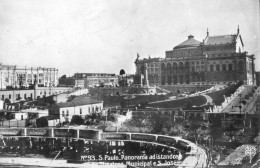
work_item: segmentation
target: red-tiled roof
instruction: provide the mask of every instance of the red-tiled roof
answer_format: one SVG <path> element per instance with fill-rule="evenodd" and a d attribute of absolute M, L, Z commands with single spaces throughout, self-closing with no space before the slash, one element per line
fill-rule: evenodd
<path fill-rule="evenodd" d="M 92 97 L 83 96 L 79 96 L 70 101 L 59 103 L 57 103 L 57 106 L 60 107 L 69 107 L 80 106 L 84 105 L 93 104 L 102 103 L 102 101 L 96 99 L 90 98 Z"/>
<path fill-rule="evenodd" d="M 206 39 L 205 44 L 206 45 L 216 45 L 223 44 L 232 43 L 236 42 L 236 35 L 223 35 L 219 36 L 210 36 Z"/>

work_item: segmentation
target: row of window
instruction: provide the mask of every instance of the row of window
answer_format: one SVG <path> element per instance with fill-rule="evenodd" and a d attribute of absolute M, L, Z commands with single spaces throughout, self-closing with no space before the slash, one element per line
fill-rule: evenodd
<path fill-rule="evenodd" d="M 173 63 L 162 63 L 161 68 L 162 66 L 162 69 L 167 66 L 167 67 L 170 66 L 170 67 L 173 66 L 177 66 L 175 67 L 180 66 L 189 66 L 189 62 L 184 62 L 186 63 L 181 62 L 177 63 L 175 62 Z M 205 62 L 203 61 L 191 61 L 190 63 L 193 65 L 198 64 L 196 65 L 201 64 L 205 64 Z M 148 69 L 151 68 L 155 67 L 153 66 L 155 65 L 151 64 L 152 65 L 148 64 Z M 219 61 L 219 63 L 225 62 L 226 63 L 230 62 L 228 61 Z M 145 68 L 143 66 L 142 65 L 140 68 L 141 70 Z M 213 64 L 216 64 L 216 62 L 213 62 Z M 158 65 L 154 66 L 156 67 L 158 67 Z"/>
<path fill-rule="evenodd" d="M 209 71 L 213 72 L 211 71 L 232 71 L 233 69 L 233 64 L 227 64 L 229 65 L 225 64 L 220 65 L 222 66 L 218 65 L 210 65 L 209 70 Z M 219 68 L 222 67 L 221 69 Z"/>
<path fill-rule="evenodd" d="M 158 72 L 158 68 L 154 68 L 156 69 L 148 69 L 148 73 L 153 74 L 157 74 Z"/>
<path fill-rule="evenodd" d="M 187 50 L 185 51 L 174 51 L 173 54 L 176 55 L 181 55 L 194 54 L 201 54 L 201 51 L 199 50 Z"/>
<path fill-rule="evenodd" d="M 7 99 L 5 98 L 12 99 L 12 94 L 8 94 L 10 95 L 2 95 L 2 100 L 3 100 Z M 21 96 L 20 94 L 15 94 L 15 98 L 17 99 L 22 97 Z M 27 94 L 24 94 L 24 99 L 26 99 L 27 98 Z M 33 98 L 33 94 L 31 92 L 30 97 Z"/>
<path fill-rule="evenodd" d="M 158 66 L 158 64 L 148 64 L 148 67 L 151 68 L 155 67 L 156 69 Z"/>
<path fill-rule="evenodd" d="M 209 54 L 209 57 L 214 57 L 212 58 L 217 57 L 221 57 L 230 56 L 234 56 L 231 54 Z"/>
<path fill-rule="evenodd" d="M 89 106 L 88 109 L 88 113 L 95 112 L 95 109 L 97 112 L 100 108 L 101 110 L 101 106 L 99 107 L 95 106 L 97 107 L 92 107 L 92 110 Z M 65 110 L 62 110 L 62 117 L 69 116 L 70 116 L 70 112 L 69 111 L 67 108 L 66 112 L 65 114 Z M 83 113 L 82 108 L 79 109 L 80 115 L 82 115 L 82 111 Z M 71 114 L 72 115 L 74 115 L 74 111 L 73 110 L 73 114 Z"/>
<path fill-rule="evenodd" d="M 233 64 L 223 64 L 221 65 L 210 65 L 209 67 L 209 71 L 232 71 L 233 69 Z M 205 71 L 205 67 L 203 66 L 192 66 L 191 68 L 191 72 L 203 72 Z M 172 69 L 173 73 L 175 73 L 173 72 L 177 73 L 177 71 L 183 71 L 186 69 L 184 68 L 174 68 Z M 240 66 L 238 69 L 241 71 L 243 71 L 244 67 L 243 69 L 243 66 Z M 167 72 L 170 72 L 171 74 L 171 69 L 169 68 L 167 68 Z M 165 69 L 162 69 L 162 73 L 165 73 Z"/>
<path fill-rule="evenodd" d="M 193 60 L 191 63 L 193 66 L 195 63 L 198 64 L 204 64 L 203 60 L 202 62 L 197 62 L 199 61 L 195 62 Z"/>

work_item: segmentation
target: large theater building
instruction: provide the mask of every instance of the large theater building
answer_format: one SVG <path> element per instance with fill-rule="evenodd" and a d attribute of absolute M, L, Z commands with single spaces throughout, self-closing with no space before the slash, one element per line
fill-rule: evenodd
<path fill-rule="evenodd" d="M 236 34 L 227 35 L 211 36 L 207 30 L 206 38 L 201 41 L 196 40 L 192 35 L 188 36 L 188 39 L 173 48 L 174 49 L 166 52 L 166 58 L 150 58 L 139 59 L 139 54 L 135 62 L 136 66 L 136 75 L 144 74 L 144 64 L 148 63 L 148 75 L 150 84 L 155 85 L 188 85 L 186 84 L 196 85 L 228 84 L 243 80 L 245 84 L 251 85 L 254 84 L 255 79 L 254 75 L 254 55 L 248 55 L 244 48 L 243 41 L 238 27 Z"/>

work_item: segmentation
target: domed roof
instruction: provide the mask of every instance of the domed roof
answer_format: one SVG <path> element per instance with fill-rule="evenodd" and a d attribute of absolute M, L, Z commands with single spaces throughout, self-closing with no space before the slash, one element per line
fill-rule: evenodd
<path fill-rule="evenodd" d="M 195 40 L 193 35 L 189 35 L 187 40 L 186 40 L 173 48 L 176 49 L 191 47 L 197 47 L 202 43 L 200 41 L 196 40 Z"/>

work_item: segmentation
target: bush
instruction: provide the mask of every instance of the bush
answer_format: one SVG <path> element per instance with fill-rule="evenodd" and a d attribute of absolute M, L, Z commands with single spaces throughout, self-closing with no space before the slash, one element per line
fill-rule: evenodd
<path fill-rule="evenodd" d="M 80 117 L 82 116 L 77 115 L 73 115 L 72 119 L 71 120 L 70 124 L 80 125 L 84 124 L 84 120 Z"/>

